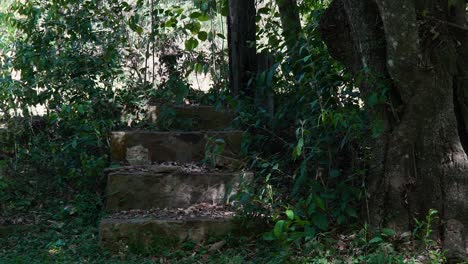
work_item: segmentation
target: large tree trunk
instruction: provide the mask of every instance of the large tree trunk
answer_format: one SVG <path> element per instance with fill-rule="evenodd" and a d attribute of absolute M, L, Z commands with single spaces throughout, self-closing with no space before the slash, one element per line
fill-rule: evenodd
<path fill-rule="evenodd" d="M 466 0 L 447 1 L 371 0 L 334 0 L 325 13 L 320 26 L 325 41 L 332 55 L 346 65 L 353 73 L 366 76 L 360 87 L 364 97 L 378 90 L 376 79 L 385 84 L 389 90 L 389 101 L 386 105 L 369 109 L 375 118 L 384 121 L 385 131 L 372 143 L 373 157 L 369 180 L 369 221 L 376 227 L 388 226 L 401 230 L 413 229 L 414 218 L 423 218 L 431 208 L 440 211 L 439 236 L 452 257 L 467 258 L 468 248 L 468 159 L 466 153 L 468 149 L 468 89 L 467 85 L 468 67 L 465 61 L 468 56 L 468 47 L 466 23 Z"/>
<path fill-rule="evenodd" d="M 228 0 L 229 7 L 228 24 L 229 65 L 230 67 L 230 80 L 231 92 L 235 95 L 241 95 L 241 94 L 253 97 L 254 95 L 254 83 L 248 81 L 253 77 L 257 70 L 256 59 L 256 49 L 255 45 L 256 35 L 256 16 L 255 1 L 249 0 Z"/>

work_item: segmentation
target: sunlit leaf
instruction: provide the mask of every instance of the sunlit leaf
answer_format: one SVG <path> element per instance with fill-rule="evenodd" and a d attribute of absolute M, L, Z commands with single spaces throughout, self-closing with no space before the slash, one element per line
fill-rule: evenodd
<path fill-rule="evenodd" d="M 192 51 L 197 47 L 199 43 L 198 40 L 192 37 L 192 38 L 189 39 L 185 41 L 185 46 L 186 50 L 191 51 Z"/>

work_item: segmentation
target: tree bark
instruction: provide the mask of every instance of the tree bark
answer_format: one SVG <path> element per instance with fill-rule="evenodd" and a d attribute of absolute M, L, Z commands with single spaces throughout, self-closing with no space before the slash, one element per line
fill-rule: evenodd
<path fill-rule="evenodd" d="M 255 45 L 256 35 L 256 16 L 255 1 L 249 0 L 230 0 L 229 3 L 228 26 L 228 33 L 230 69 L 230 79 L 231 91 L 235 96 L 244 95 L 254 97 L 254 86 L 253 82 L 249 82 L 256 72 L 257 68 L 256 61 L 256 49 Z"/>
<path fill-rule="evenodd" d="M 293 53 L 295 49 L 299 39 L 302 34 L 302 28 L 300 18 L 299 9 L 296 0 L 275 0 L 279 10 L 282 27 L 283 33 L 282 33 L 286 43 L 287 48 L 289 53 Z"/>
<path fill-rule="evenodd" d="M 386 105 L 370 109 L 374 118 L 384 121 L 385 131 L 372 143 L 373 158 L 369 175 L 369 220 L 372 225 L 378 227 L 388 226 L 400 230 L 413 229 L 414 218 L 423 218 L 431 208 L 438 210 L 440 215 L 438 234 L 449 251 L 449 257 L 467 259 L 468 249 L 468 160 L 466 152 L 468 148 L 468 97 L 467 82 L 468 70 L 466 62 L 468 47 L 466 25 L 466 0 L 451 1 L 365 0 L 334 0 L 323 16 L 320 27 L 324 39 L 332 55 L 347 66 L 354 73 L 365 77 L 360 87 L 364 97 L 379 89 L 375 79 L 387 84 L 390 97 Z"/>

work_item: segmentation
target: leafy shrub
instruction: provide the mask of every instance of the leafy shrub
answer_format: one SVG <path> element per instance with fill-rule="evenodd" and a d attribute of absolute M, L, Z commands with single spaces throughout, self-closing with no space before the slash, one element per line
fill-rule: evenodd
<path fill-rule="evenodd" d="M 320 4 L 302 9 L 303 15 L 308 21 L 304 30 L 304 38 L 299 40 L 297 50 L 290 51 L 294 56 L 283 53 L 286 48 L 283 38 L 275 31 L 269 31 L 267 27 L 258 33 L 269 41 L 260 47 L 271 52 L 276 62 L 265 72 L 257 76 L 257 83 L 272 95 L 274 100 L 274 115 L 268 110 L 268 105 L 245 101 L 228 100 L 239 115 L 238 122 L 249 130 L 251 137 L 246 147 L 246 152 L 252 160 L 251 167 L 256 171 L 257 187 L 244 193 L 243 201 L 250 201 L 246 208 L 253 211 L 268 209 L 265 213 L 272 215 L 275 223 L 273 231 L 266 235 L 266 239 L 295 242 L 313 239 L 318 233 L 327 231 L 331 226 L 353 223 L 357 221 L 360 201 L 365 195 L 364 182 L 366 161 L 364 144 L 366 140 L 364 136 L 369 129 L 366 115 L 359 102 L 359 91 L 354 84 L 354 80 L 347 75 L 341 67 L 330 58 L 316 28 L 320 14 L 326 6 Z M 261 13 L 262 19 L 271 20 L 277 19 L 278 15 L 274 13 L 270 15 Z M 262 205 L 257 208 L 251 204 Z"/>
<path fill-rule="evenodd" d="M 0 65 L 2 76 L 0 80 L 0 97 L 7 98 L 0 106 L 4 118 L 8 118 L 8 139 L 4 147 L 15 158 L 7 160 L 6 181 L 11 185 L 7 195 L 2 195 L 2 204 L 9 204 L 9 209 L 15 209 L 14 204 L 24 200 L 26 196 L 33 197 L 32 201 L 22 210 L 28 210 L 27 206 L 42 207 L 45 201 L 55 197 L 58 201 L 48 201 L 47 204 L 60 208 L 56 214 L 59 218 L 65 215 L 59 212 L 65 207 L 74 209 L 71 215 L 78 216 L 85 224 L 95 222 L 100 205 L 100 197 L 103 187 L 103 169 L 108 166 L 107 149 L 107 133 L 118 124 L 121 103 L 113 90 L 114 80 L 122 73 L 118 45 L 125 37 L 120 21 L 121 6 L 118 2 L 94 1 L 77 2 L 73 1 L 49 1 L 45 3 L 33 1 L 22 3 L 14 1 L 8 11 L 13 15 L 3 16 L 3 20 L 14 29 L 15 40 L 11 43 L 14 49 L 2 49 L 2 58 L 6 58 Z M 42 108 L 44 112 L 41 117 L 34 116 L 34 112 Z M 16 72 L 18 76 L 9 75 L 12 70 Z"/>

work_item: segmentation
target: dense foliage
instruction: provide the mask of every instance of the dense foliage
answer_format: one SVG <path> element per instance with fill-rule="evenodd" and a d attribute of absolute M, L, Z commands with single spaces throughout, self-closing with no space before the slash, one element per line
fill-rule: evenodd
<path fill-rule="evenodd" d="M 352 224 L 360 224 L 359 213 L 365 218 L 366 190 L 365 177 L 367 155 L 366 143 L 381 131 L 379 124 L 370 124 L 354 80 L 329 56 L 317 30 L 318 20 L 326 5 L 323 1 L 303 0 L 299 7 L 304 26 L 303 33 L 294 50 L 287 51 L 286 43 L 277 29 L 281 26 L 275 3 L 268 1 L 259 1 L 258 22 L 266 26 L 258 28 L 258 50 L 266 52 L 273 58 L 272 67 L 259 74 L 251 81 L 272 100 L 274 107 L 250 98 L 234 98 L 228 93 L 228 70 L 224 23 L 226 12 L 226 1 L 196 1 L 192 3 L 159 0 L 139 1 L 64 0 L 38 1 L 7 1 L 1 14 L 0 45 L 0 118 L 8 124 L 8 131 L 0 133 L 0 204 L 4 214 L 17 214 L 32 211 L 51 219 L 58 230 L 68 226 L 75 242 L 88 238 L 89 233 L 77 235 L 85 226 L 95 226 L 100 215 L 104 186 L 104 169 L 109 166 L 107 135 L 113 129 L 133 127 L 152 128 L 145 120 L 146 105 L 155 103 L 178 104 L 186 102 L 212 104 L 232 109 L 239 114 L 234 124 L 248 131 L 250 136 L 244 142 L 244 166 L 256 172 L 256 182 L 239 196 L 247 215 L 263 213 L 271 216 L 272 231 L 262 235 L 265 240 L 275 240 L 282 249 L 287 249 L 294 241 L 300 249 L 304 244 L 318 248 L 309 253 L 319 255 L 317 262 L 332 258 L 324 247 L 329 247 L 336 237 L 324 235 L 331 230 L 342 230 Z M 396 262 L 404 258 L 394 253 L 393 242 L 402 241 L 390 229 L 381 233 L 361 232 L 355 246 L 370 254 L 368 261 L 379 264 L 388 257 Z M 193 79 L 206 74 L 211 76 L 210 90 L 205 93 L 194 89 Z M 381 93 L 372 94 L 367 100 L 371 106 L 383 103 L 386 97 L 384 87 Z M 60 236 L 52 235 L 56 241 L 46 248 L 63 248 Z M 240 264 L 245 258 L 235 255 Z"/>

